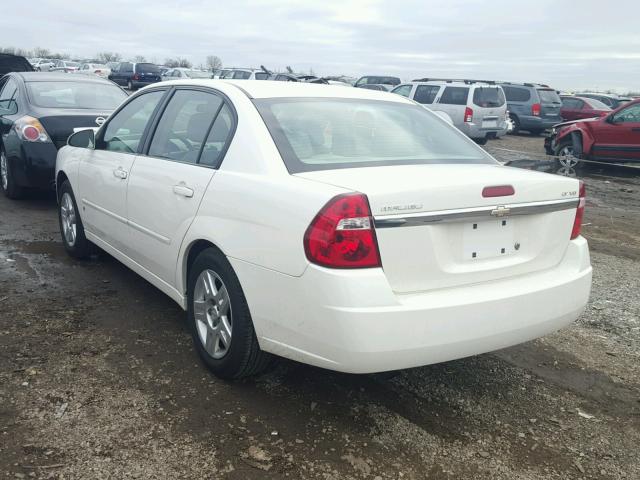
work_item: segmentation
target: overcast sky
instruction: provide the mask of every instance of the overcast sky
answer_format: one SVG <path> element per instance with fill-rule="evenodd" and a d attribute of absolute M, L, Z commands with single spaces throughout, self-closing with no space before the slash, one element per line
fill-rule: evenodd
<path fill-rule="evenodd" d="M 220 56 L 225 66 L 266 66 L 271 69 L 281 69 L 290 64 L 297 72 L 313 69 L 316 74 L 344 74 L 356 76 L 367 74 L 390 74 L 409 80 L 418 76 L 480 78 L 542 82 L 560 89 L 596 88 L 640 91 L 640 0 L 595 1 L 541 0 L 526 2 L 515 0 L 406 0 L 402 1 L 350 0 L 287 1 L 283 0 L 161 0 L 143 1 L 105 0 L 88 2 L 53 0 L 38 0 L 34 2 L 11 2 L 11 8 L 3 8 L 0 20 L 0 45 L 30 49 L 39 46 L 81 57 L 90 57 L 101 51 L 116 51 L 129 58 L 137 54 L 161 63 L 165 58 L 182 56 L 199 65 L 210 54 Z"/>

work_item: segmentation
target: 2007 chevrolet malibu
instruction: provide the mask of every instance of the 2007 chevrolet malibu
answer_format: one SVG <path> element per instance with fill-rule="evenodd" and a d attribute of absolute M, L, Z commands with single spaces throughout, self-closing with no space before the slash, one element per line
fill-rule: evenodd
<path fill-rule="evenodd" d="M 257 81 L 194 80 L 149 86 L 127 99 L 97 131 L 78 131 L 58 154 L 56 172 L 60 227 L 65 248 L 74 257 L 84 257 L 97 245 L 171 297 L 186 310 L 196 349 L 208 367 L 220 377 L 233 378 L 254 374 L 266 366 L 273 354 L 329 369 L 359 373 L 385 371 L 435 363 L 495 350 L 541 336 L 573 322 L 583 310 L 590 294 L 591 270 L 587 241 L 579 235 L 585 202 L 584 186 L 576 179 L 504 167 L 437 115 L 403 97 L 375 91 L 320 85 Z"/>

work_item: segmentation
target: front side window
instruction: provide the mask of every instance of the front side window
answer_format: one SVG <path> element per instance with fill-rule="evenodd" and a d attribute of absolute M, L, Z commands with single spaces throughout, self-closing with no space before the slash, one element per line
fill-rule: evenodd
<path fill-rule="evenodd" d="M 111 118 L 105 129 L 101 141 L 97 144 L 96 149 L 118 152 L 129 153 L 136 153 L 147 125 L 152 115 L 165 93 L 164 89 L 143 94 L 133 99 Z"/>
<path fill-rule="evenodd" d="M 446 86 L 439 102 L 441 104 L 462 105 L 466 105 L 469 92 L 469 87 L 458 87 Z"/>
<path fill-rule="evenodd" d="M 27 82 L 27 90 L 31 103 L 36 106 L 46 108 L 58 108 L 81 109 L 113 110 L 123 102 L 127 97 L 126 93 L 116 86 L 110 83 L 98 84 L 86 82 L 63 81 L 57 82 L 36 82 Z"/>
<path fill-rule="evenodd" d="M 155 132 L 148 152 L 149 156 L 159 157 L 189 163 L 196 163 L 202 146 L 211 125 L 222 103 L 222 99 L 214 94 L 200 91 L 188 90 L 178 90 L 172 97 L 159 122 Z"/>
<path fill-rule="evenodd" d="M 411 164 L 471 163 L 496 163 L 483 150 L 464 138 L 452 127 L 444 123 L 434 114 L 421 106 L 396 102 L 355 99 L 278 98 L 274 99 L 256 99 L 254 102 L 273 138 L 289 171 L 293 173 L 318 170 Z"/>
<path fill-rule="evenodd" d="M 435 100 L 436 97 L 440 89 L 440 86 L 434 85 L 419 85 L 416 90 L 414 97 L 415 101 L 422 104 L 432 104 Z"/>
<path fill-rule="evenodd" d="M 574 98 L 570 98 L 566 97 L 561 99 L 563 108 L 572 110 L 576 110 L 581 108 L 581 103 L 578 99 Z"/>
<path fill-rule="evenodd" d="M 16 99 L 18 92 L 18 87 L 16 82 L 12 79 L 8 79 L 5 83 L 0 89 L 0 109 L 2 109 L 4 114 L 17 111 Z"/>
<path fill-rule="evenodd" d="M 613 119 L 615 123 L 640 123 L 640 104 L 635 104 L 621 110 L 615 115 Z"/>

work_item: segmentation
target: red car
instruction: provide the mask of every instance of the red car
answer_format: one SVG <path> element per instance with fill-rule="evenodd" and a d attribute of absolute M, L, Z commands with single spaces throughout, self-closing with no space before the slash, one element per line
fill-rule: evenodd
<path fill-rule="evenodd" d="M 561 117 L 566 121 L 606 116 L 611 112 L 611 108 L 598 100 L 586 97 L 572 96 L 561 96 L 562 105 L 560 111 Z"/>
<path fill-rule="evenodd" d="M 549 155 L 557 155 L 561 164 L 568 167 L 573 167 L 582 159 L 615 162 L 640 162 L 640 98 L 621 106 L 602 117 L 565 122 L 554 126 L 551 135 L 545 139 L 545 149 Z"/>

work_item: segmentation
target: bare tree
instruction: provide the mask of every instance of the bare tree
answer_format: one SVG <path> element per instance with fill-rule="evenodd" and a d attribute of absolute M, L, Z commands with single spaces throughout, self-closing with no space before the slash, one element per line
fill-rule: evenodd
<path fill-rule="evenodd" d="M 35 49 L 34 47 L 33 53 L 34 57 L 41 58 L 47 58 L 51 56 L 51 52 L 48 49 L 40 47 L 36 47 Z"/>
<path fill-rule="evenodd" d="M 115 52 L 101 52 L 97 54 L 97 59 L 98 59 L 100 63 L 104 63 L 115 62 L 121 61 L 122 57 L 119 53 Z"/>
<path fill-rule="evenodd" d="M 165 63 L 164 63 L 167 67 L 176 68 L 180 67 L 183 68 L 190 68 L 192 67 L 192 63 L 188 60 L 184 58 L 176 57 L 178 58 L 169 58 L 165 59 Z"/>
<path fill-rule="evenodd" d="M 133 59 L 135 63 L 141 63 L 146 62 L 146 58 L 144 56 L 140 55 L 136 55 Z"/>
<path fill-rule="evenodd" d="M 206 61 L 208 69 L 213 71 L 222 68 L 222 63 L 221 59 L 217 56 L 213 55 L 211 55 L 206 57 Z"/>

